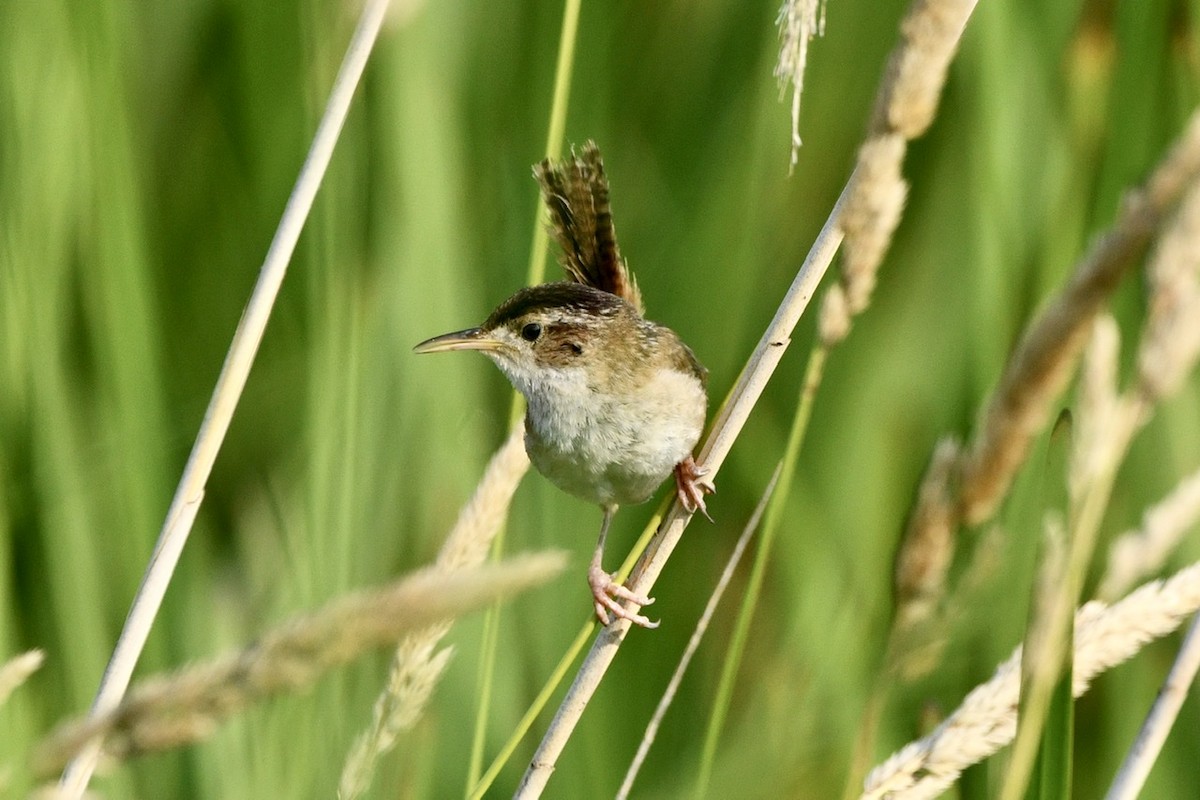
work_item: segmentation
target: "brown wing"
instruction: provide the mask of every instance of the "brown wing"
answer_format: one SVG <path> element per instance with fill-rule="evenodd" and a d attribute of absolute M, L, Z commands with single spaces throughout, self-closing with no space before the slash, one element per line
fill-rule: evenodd
<path fill-rule="evenodd" d="M 582 154 L 558 161 L 545 160 L 534 166 L 534 172 L 550 215 L 551 230 L 562 251 L 561 263 L 571 280 L 608 292 L 624 299 L 640 312 L 644 311 L 640 292 L 619 251 L 612 219 L 608 185 L 599 148 L 590 140 L 583 145 Z"/>

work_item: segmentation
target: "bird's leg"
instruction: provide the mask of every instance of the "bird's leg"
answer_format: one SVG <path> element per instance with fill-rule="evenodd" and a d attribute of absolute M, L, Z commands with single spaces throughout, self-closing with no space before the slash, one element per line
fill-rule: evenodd
<path fill-rule="evenodd" d="M 656 628 L 659 623 L 650 621 L 647 617 L 627 610 L 619 601 L 630 601 L 640 606 L 650 605 L 654 599 L 636 594 L 622 584 L 617 583 L 612 575 L 603 570 L 602 561 L 605 542 L 609 527 L 617 508 L 614 504 L 603 507 L 603 519 L 600 534 L 588 572 L 588 580 L 594 599 L 596 614 L 602 624 L 609 625 L 609 610 L 617 617 L 647 628 Z"/>
<path fill-rule="evenodd" d="M 716 494 L 716 489 L 712 481 L 703 479 L 709 470 L 697 465 L 692 456 L 688 455 L 685 459 L 675 466 L 674 471 L 676 482 L 676 494 L 683 508 L 692 514 L 698 510 L 711 522 L 713 521 L 706 508 L 704 500 L 704 494 Z"/>

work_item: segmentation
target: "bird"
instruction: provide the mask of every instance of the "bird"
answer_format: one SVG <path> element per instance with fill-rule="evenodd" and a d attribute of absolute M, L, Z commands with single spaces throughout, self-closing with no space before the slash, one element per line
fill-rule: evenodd
<path fill-rule="evenodd" d="M 501 303 L 479 326 L 430 338 L 413 347 L 417 354 L 473 349 L 489 357 L 526 401 L 525 448 L 534 467 L 560 489 L 602 508 L 601 529 L 587 574 L 597 618 L 607 626 L 611 615 L 651 629 L 659 625 L 640 613 L 625 608 L 623 601 L 645 607 L 654 601 L 619 583 L 602 566 L 606 537 L 618 506 L 644 503 L 671 474 L 675 476 L 677 497 L 687 512 L 709 514 L 703 497 L 716 489 L 692 455 L 707 416 L 707 371 L 673 329 L 645 318 L 641 293 L 617 245 L 602 157 L 594 141 L 587 141 L 579 155 L 539 162 L 534 169 L 568 280 L 523 288 Z"/>

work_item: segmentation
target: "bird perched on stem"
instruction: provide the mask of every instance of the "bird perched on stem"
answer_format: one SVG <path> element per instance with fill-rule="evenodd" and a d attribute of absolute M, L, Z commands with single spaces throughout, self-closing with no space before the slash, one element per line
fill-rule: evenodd
<path fill-rule="evenodd" d="M 524 288 L 499 305 L 479 327 L 441 335 L 416 345 L 415 353 L 476 349 L 491 358 L 526 400 L 525 446 L 533 466 L 564 491 L 601 506 L 604 518 L 588 574 L 598 619 L 608 625 L 609 613 L 649 628 L 659 624 L 621 605 L 626 600 L 643 607 L 654 600 L 634 593 L 601 567 L 605 540 L 617 507 L 645 502 L 669 475 L 675 474 L 677 496 L 686 510 L 707 513 L 703 496 L 716 490 L 691 455 L 706 422 L 706 370 L 673 330 L 644 318 L 641 294 L 617 247 L 609 200 L 609 189 L 598 147 L 589 140 L 578 157 L 538 163 L 534 169 L 569 280 Z"/>

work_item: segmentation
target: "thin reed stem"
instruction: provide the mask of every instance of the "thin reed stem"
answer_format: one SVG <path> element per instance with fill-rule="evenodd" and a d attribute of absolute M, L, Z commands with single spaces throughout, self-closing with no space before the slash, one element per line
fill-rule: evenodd
<path fill-rule="evenodd" d="M 1118 598 L 1139 580 L 1145 580 L 1163 567 L 1168 557 L 1182 540 L 1187 531 L 1200 519 L 1200 469 L 1181 479 L 1170 494 L 1145 513 L 1139 529 L 1127 532 L 1116 539 L 1110 548 L 1107 570 L 1097 590 L 1097 598 L 1110 602 Z"/>
<path fill-rule="evenodd" d="M 536 719 L 549 702 L 553 694 L 565 678 L 568 670 L 594 632 L 598 624 L 595 616 L 590 613 L 577 635 L 561 658 L 544 685 L 512 732 L 509 738 L 480 780 L 472 789 L 470 796 L 471 800 L 478 800 L 483 797 Z M 617 572 L 614 579 L 619 583 L 623 583 L 652 539 L 671 498 L 666 498 L 653 515 Z"/>
<path fill-rule="evenodd" d="M 188 537 L 204 493 L 204 489 L 242 393 L 294 249 L 332 155 L 355 91 L 386 15 L 389 0 L 368 0 L 349 44 L 312 143 L 263 264 L 259 278 L 240 321 L 196 439 L 146 571 L 98 689 L 90 714 L 98 718 L 115 709 L 121 702 Z M 100 750 L 98 741 L 87 747 L 68 765 L 59 784 L 65 798 L 72 800 L 83 796 L 96 765 Z"/>
<path fill-rule="evenodd" d="M 705 795 L 710 779 L 719 741 L 732 699 L 733 691 L 761 592 L 772 547 L 789 496 L 799 454 L 808 426 L 817 390 L 821 383 L 828 349 L 818 342 L 811 350 L 782 462 L 781 487 L 771 498 L 754 561 L 727 651 L 710 713 L 693 795 L 698 798 Z"/>
<path fill-rule="evenodd" d="M 1194 617 L 1169 675 L 1126 758 L 1118 772 L 1105 800 L 1135 800 L 1140 794 L 1149 773 L 1175 720 L 1200 667 L 1200 615 Z"/>
<path fill-rule="evenodd" d="M 514 752 L 526 733 L 544 708 L 593 633 L 596 624 L 592 619 L 583 625 L 564 653 L 545 684 L 518 723 L 509 739 L 500 750 L 488 769 L 471 789 L 468 796 L 472 800 L 481 800 Z"/>
<path fill-rule="evenodd" d="M 737 383 L 726 400 L 697 459 L 714 478 L 786 350 L 792 333 L 842 240 L 838 220 L 855 178 L 852 174 L 772 321 L 760 339 Z M 516 797 L 538 797 L 543 791 L 558 758 L 629 629 L 629 620 L 616 620 L 599 634 L 536 752 L 516 793 Z M 660 529 L 634 569 L 629 584 L 635 593 L 648 594 L 691 518 L 676 501 L 672 506 Z"/>
<path fill-rule="evenodd" d="M 618 800 L 626 800 L 631 792 L 633 783 L 655 739 L 663 718 L 672 703 L 688 667 L 701 643 L 713 616 L 753 534 L 757 529 L 764 512 L 772 499 L 783 468 L 782 460 L 776 467 L 761 498 L 733 549 L 679 662 L 649 723 L 617 795 Z"/>

